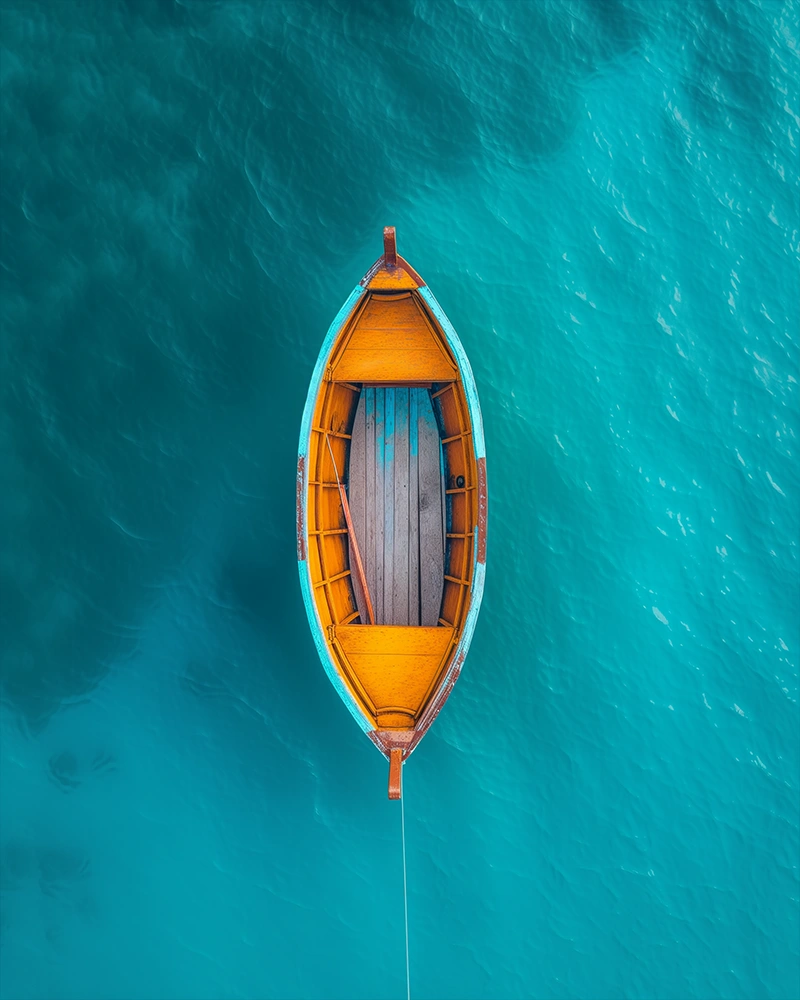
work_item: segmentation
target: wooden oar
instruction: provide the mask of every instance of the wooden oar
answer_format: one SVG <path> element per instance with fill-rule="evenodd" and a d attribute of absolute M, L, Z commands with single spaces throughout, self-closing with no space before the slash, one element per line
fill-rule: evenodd
<path fill-rule="evenodd" d="M 352 521 L 346 492 L 340 481 L 335 459 L 329 437 L 326 433 L 326 440 L 332 461 L 337 484 L 343 508 L 347 528 L 349 535 L 356 572 L 356 578 L 362 591 L 370 625 L 374 624 L 374 611 L 369 592 L 365 573 L 355 533 Z"/>

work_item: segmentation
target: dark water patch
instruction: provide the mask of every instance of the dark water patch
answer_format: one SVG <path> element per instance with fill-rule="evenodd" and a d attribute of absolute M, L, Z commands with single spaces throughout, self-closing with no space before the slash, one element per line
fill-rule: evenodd
<path fill-rule="evenodd" d="M 69 750 L 65 750 L 51 756 L 48 765 L 48 777 L 63 791 L 68 792 L 73 791 L 81 786 L 87 778 L 96 775 L 106 774 L 117 769 L 117 763 L 115 757 L 106 751 L 99 750 L 91 755 L 78 755 Z"/>
<path fill-rule="evenodd" d="M 64 791 L 74 790 L 81 783 L 78 774 L 78 762 L 74 754 L 68 751 L 52 756 L 49 763 L 49 774 Z"/>
<path fill-rule="evenodd" d="M 0 847 L 0 888 L 4 891 L 20 887 L 24 881 L 34 876 L 36 865 L 35 853 L 29 844 L 23 841 L 16 840 L 4 841 Z"/>
<path fill-rule="evenodd" d="M 644 41 L 655 36 L 655 26 L 669 7 L 669 3 L 656 0 L 642 0 L 638 3 L 627 0 L 584 0 L 577 7 L 577 11 L 596 25 L 596 31 L 588 30 L 580 41 L 588 58 L 595 60 L 595 65 L 599 65 L 601 61 L 619 57 L 641 46 Z M 575 10 L 575 5 L 570 4 L 571 9 Z M 593 44 L 588 45 L 590 38 Z"/>
<path fill-rule="evenodd" d="M 283 631 L 281 625 L 295 608 L 295 595 L 290 592 L 285 584 L 292 570 L 296 571 L 296 549 L 283 538 L 272 535 L 267 542 L 271 550 L 269 559 L 254 560 L 252 550 L 246 552 L 244 543 L 239 551 L 232 551 L 221 566 L 217 594 L 221 603 L 233 605 L 257 630 L 272 634 L 280 641 Z"/>
<path fill-rule="evenodd" d="M 765 44 L 769 21 L 767 16 L 751 19 L 741 18 L 733 6 L 717 0 L 707 4 L 694 5 L 685 11 L 677 27 L 691 54 L 691 60 L 685 71 L 685 87 L 691 98 L 693 113 L 720 137 L 732 127 L 743 129 L 750 139 L 760 145 L 770 141 L 772 112 L 776 108 L 769 46 Z"/>
<path fill-rule="evenodd" d="M 82 853 L 71 848 L 30 843 L 18 840 L 4 841 L 0 850 L 0 886 L 4 892 L 21 889 L 31 882 L 35 882 L 43 894 L 51 896 L 63 896 L 70 893 L 74 885 L 90 878 L 91 866 L 89 859 Z"/>
<path fill-rule="evenodd" d="M 91 870 L 90 860 L 78 852 L 60 848 L 42 848 L 37 852 L 40 886 L 43 893 L 52 896 L 61 896 L 72 891 L 73 885 L 89 878 Z"/>

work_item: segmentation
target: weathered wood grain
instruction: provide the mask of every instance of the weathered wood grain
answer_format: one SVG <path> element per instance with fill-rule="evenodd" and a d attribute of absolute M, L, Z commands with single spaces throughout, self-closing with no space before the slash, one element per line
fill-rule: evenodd
<path fill-rule="evenodd" d="M 427 396 L 426 390 L 411 387 L 409 394 L 409 533 L 408 545 L 409 557 L 408 582 L 408 604 L 409 610 L 408 625 L 420 625 L 419 574 L 419 510 L 418 467 L 418 414 L 419 410 L 418 403 L 420 394 Z"/>
<path fill-rule="evenodd" d="M 378 387 L 375 391 L 376 407 L 375 440 L 375 491 L 374 510 L 375 532 L 375 585 L 376 601 L 380 609 L 376 610 L 376 622 L 385 622 L 384 589 L 384 489 L 385 467 L 385 389 Z"/>
<path fill-rule="evenodd" d="M 376 521 L 374 516 L 375 502 L 375 479 L 376 475 L 375 446 L 376 401 L 374 388 L 365 388 L 362 393 L 365 406 L 365 433 L 364 440 L 365 454 L 359 451 L 357 459 L 365 464 L 365 516 L 366 520 L 365 569 L 376 616 L 376 620 L 380 621 L 376 604 L 378 600 L 378 592 L 376 574 Z M 368 510 L 371 516 L 366 516 Z"/>
<path fill-rule="evenodd" d="M 350 505 L 377 624 L 436 627 L 439 617 L 444 575 L 443 484 L 441 476 L 441 444 L 428 389 L 400 387 L 365 387 L 359 401 L 350 448 Z M 367 620 L 359 600 L 362 624 Z"/>
<path fill-rule="evenodd" d="M 394 566 L 394 522 L 395 518 L 394 501 L 395 443 L 395 389 L 388 386 L 385 390 L 384 462 L 384 541 L 383 564 L 384 622 L 394 624 L 393 580 Z"/>
<path fill-rule="evenodd" d="M 419 447 L 418 464 L 419 486 L 420 587 L 421 625 L 432 626 L 438 622 L 442 594 L 444 571 L 444 544 L 441 507 L 442 503 L 441 448 L 438 429 L 429 398 L 425 399 L 428 405 L 419 407 Z"/>
<path fill-rule="evenodd" d="M 409 456 L 410 445 L 409 432 L 409 389 L 404 387 L 398 387 L 394 390 L 395 400 L 394 445 L 394 526 L 392 592 L 392 624 L 404 625 L 409 623 L 408 583 L 409 567 Z"/>

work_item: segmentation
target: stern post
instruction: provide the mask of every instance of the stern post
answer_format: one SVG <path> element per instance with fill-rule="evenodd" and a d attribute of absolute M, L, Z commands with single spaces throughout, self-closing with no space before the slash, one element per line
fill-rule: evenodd
<path fill-rule="evenodd" d="M 397 800 L 401 799 L 402 789 L 402 774 L 403 752 L 402 748 L 391 748 L 389 761 L 390 765 L 388 789 L 388 798 L 391 800 Z"/>

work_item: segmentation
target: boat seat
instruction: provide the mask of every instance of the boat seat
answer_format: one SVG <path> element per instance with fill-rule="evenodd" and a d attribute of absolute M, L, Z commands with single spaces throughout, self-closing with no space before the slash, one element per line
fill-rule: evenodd
<path fill-rule="evenodd" d="M 342 351 L 333 360 L 331 366 L 331 379 L 336 381 L 375 382 L 413 382 L 450 381 L 458 378 L 458 371 L 452 358 L 431 327 L 416 296 L 409 291 L 403 291 L 396 295 L 373 297 L 367 303 Z"/>
<path fill-rule="evenodd" d="M 362 625 L 335 625 L 333 631 L 333 641 L 339 648 L 345 668 L 356 678 L 374 709 L 378 729 L 403 729 L 412 726 L 438 679 L 451 645 L 454 629 L 446 627 L 425 627 Z"/>

